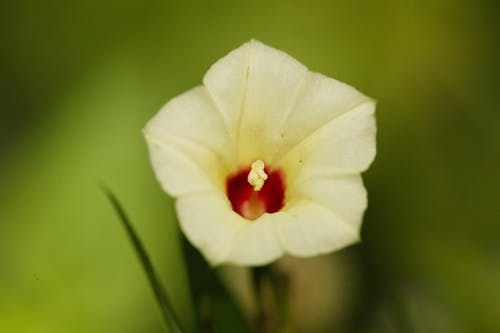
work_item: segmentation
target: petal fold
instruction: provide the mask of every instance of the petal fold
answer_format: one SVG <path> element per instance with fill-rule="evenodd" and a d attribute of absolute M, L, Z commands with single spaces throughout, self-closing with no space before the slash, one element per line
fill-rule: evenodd
<path fill-rule="evenodd" d="M 280 257 L 284 253 L 274 231 L 274 225 L 281 213 L 274 213 L 272 214 L 265 214 L 253 221 L 246 221 L 246 225 L 238 230 L 233 241 L 233 246 L 227 261 L 232 264 L 248 266 L 247 265 L 255 266 L 268 264 Z"/>
<path fill-rule="evenodd" d="M 162 187 L 169 194 L 174 197 L 189 193 L 223 188 L 226 173 L 220 164 L 220 160 L 210 151 L 202 147 L 189 142 L 179 140 L 174 137 L 170 138 L 168 142 L 159 142 L 146 136 L 151 163 L 156 176 Z"/>
<path fill-rule="evenodd" d="M 143 131 L 149 148 L 152 165 L 157 178 L 168 193 L 175 196 L 193 191 L 206 190 L 212 187 L 223 188 L 226 170 L 235 164 L 234 145 L 227 132 L 224 121 L 204 87 L 197 87 L 171 100 L 147 124 Z"/>
<path fill-rule="evenodd" d="M 323 175 L 331 175 L 356 174 L 366 170 L 375 157 L 375 138 L 376 130 L 374 114 L 375 104 L 372 100 L 361 104 L 351 110 L 332 120 L 313 132 L 290 150 L 277 164 L 284 166 L 289 186 L 293 186 L 293 182 L 300 182 L 313 177 Z"/>
<path fill-rule="evenodd" d="M 362 220 L 363 214 L 367 206 L 367 194 L 362 180 L 361 175 L 347 175 L 343 176 L 322 176 L 309 179 L 301 183 L 290 189 L 289 196 L 291 200 L 298 199 L 306 199 L 317 203 L 333 212 L 343 221 L 354 229 L 359 230 Z"/>
<path fill-rule="evenodd" d="M 287 54 L 256 41 L 252 40 L 234 51 L 214 64 L 205 76 L 204 83 L 224 116 L 237 145 L 239 163 L 248 163 L 255 159 L 270 160 L 276 152 L 281 140 L 281 129 L 300 92 L 308 73 L 307 68 Z"/>
<path fill-rule="evenodd" d="M 216 191 L 207 191 L 188 194 L 177 199 L 176 206 L 182 231 L 194 246 L 200 249 L 207 260 L 214 266 L 224 263 L 240 265 L 262 265 L 270 263 L 282 255 L 283 251 L 276 237 L 273 226 L 276 215 L 265 214 L 258 219 L 253 221 L 246 220 L 232 210 L 224 194 Z"/>
<path fill-rule="evenodd" d="M 278 155 L 282 155 L 288 151 L 294 146 L 326 123 L 330 122 L 335 118 L 353 109 L 362 103 L 370 101 L 370 99 L 349 85 L 315 72 L 309 72 L 305 81 L 302 94 L 298 96 L 297 100 L 291 111 L 288 115 L 282 130 L 282 140 Z"/>
<path fill-rule="evenodd" d="M 358 241 L 359 237 L 357 230 L 346 223 L 330 210 L 315 202 L 307 200 L 297 200 L 290 203 L 288 208 L 284 211 L 281 220 L 275 223 L 276 231 L 279 240 L 286 253 L 295 256 L 304 257 L 328 253 L 342 248 Z"/>
<path fill-rule="evenodd" d="M 235 236 L 240 229 L 248 222 L 232 210 L 228 201 L 222 193 L 215 191 L 208 191 L 193 193 L 179 197 L 176 202 L 176 209 L 179 218 L 181 229 L 193 245 L 198 248 L 210 264 L 214 266 L 227 261 L 229 254 L 232 249 Z"/>

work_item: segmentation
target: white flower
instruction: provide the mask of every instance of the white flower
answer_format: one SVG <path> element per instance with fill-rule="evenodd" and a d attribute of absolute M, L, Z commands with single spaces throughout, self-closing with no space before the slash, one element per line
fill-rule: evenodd
<path fill-rule="evenodd" d="M 296 256 L 312 256 L 337 250 L 359 240 L 359 231 L 367 201 L 360 173 L 367 169 L 375 155 L 375 136 L 374 101 L 346 84 L 313 72 L 285 53 L 252 40 L 216 62 L 205 75 L 202 86 L 196 87 L 172 99 L 144 128 L 152 165 L 157 178 L 166 192 L 176 198 L 176 208 L 182 230 L 193 245 L 198 248 L 212 265 L 227 263 L 243 265 L 260 265 L 269 263 L 285 254 Z"/>

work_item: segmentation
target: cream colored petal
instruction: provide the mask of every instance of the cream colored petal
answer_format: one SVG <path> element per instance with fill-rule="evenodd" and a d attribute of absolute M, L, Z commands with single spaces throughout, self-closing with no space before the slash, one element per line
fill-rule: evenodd
<path fill-rule="evenodd" d="M 158 142 L 169 142 L 169 137 L 178 137 L 191 141 L 207 148 L 215 153 L 227 165 L 234 165 L 235 161 L 234 145 L 228 134 L 223 117 L 217 109 L 213 101 L 205 87 L 200 86 L 192 89 L 172 99 L 148 122 L 144 130 L 146 136 Z"/>
<path fill-rule="evenodd" d="M 277 235 L 283 248 L 287 254 L 303 257 L 317 255 L 331 252 L 342 248 L 358 241 L 359 239 L 358 231 L 350 225 L 346 223 L 329 209 L 315 202 L 307 200 L 296 200 L 289 203 L 288 207 L 283 211 L 283 215 L 280 217 L 281 221 L 276 221 L 275 225 Z"/>
<path fill-rule="evenodd" d="M 282 130 L 282 140 L 279 153 L 278 155 L 286 153 L 289 149 L 329 121 L 365 102 L 370 101 L 370 99 L 352 87 L 339 81 L 325 76 L 319 73 L 309 72 L 301 94 L 298 97 L 296 102 L 288 116 Z"/>
<path fill-rule="evenodd" d="M 232 211 L 230 204 L 222 192 L 214 191 L 206 191 L 188 194 L 180 197 L 176 202 L 176 208 L 182 230 L 192 244 L 199 249 L 204 256 L 211 265 L 217 265 L 223 262 L 226 262 L 234 244 L 234 239 L 236 235 L 248 222 L 236 213 Z"/>
<path fill-rule="evenodd" d="M 203 78 L 203 84 L 208 90 L 213 100 L 224 119 L 230 135 L 236 140 L 237 135 L 238 125 L 243 107 L 243 102 L 245 93 L 248 69 L 249 55 L 251 41 L 232 51 L 212 65 Z"/>
<path fill-rule="evenodd" d="M 157 178 L 167 192 L 174 196 L 195 191 L 211 189 L 215 187 L 220 189 L 224 187 L 225 177 L 230 166 L 235 164 L 234 157 L 234 147 L 226 131 L 223 120 L 206 91 L 204 87 L 197 87 L 173 99 L 147 123 L 144 133 L 150 154 L 151 162 Z"/>
<path fill-rule="evenodd" d="M 293 187 L 289 192 L 290 200 L 299 199 L 306 199 L 317 203 L 333 212 L 343 221 L 354 229 L 359 230 L 362 220 L 363 214 L 367 206 L 367 194 L 360 175 L 347 175 L 343 176 L 323 176 L 311 178 Z"/>
<path fill-rule="evenodd" d="M 159 142 L 146 137 L 151 163 L 156 177 L 165 191 L 175 197 L 188 193 L 215 189 L 222 190 L 225 186 L 225 178 L 227 173 L 221 165 L 220 160 L 212 151 L 188 141 L 183 141 L 173 137 L 169 138 L 167 142 Z"/>
<path fill-rule="evenodd" d="M 177 212 L 182 230 L 193 245 L 198 248 L 208 261 L 214 266 L 223 263 L 227 263 L 239 265 L 260 265 L 270 263 L 282 255 L 282 249 L 274 233 L 273 222 L 276 218 L 276 214 L 271 215 L 266 214 L 253 221 L 248 221 L 233 211 L 224 193 L 216 191 L 204 191 L 181 196 L 176 203 Z"/>
<path fill-rule="evenodd" d="M 296 100 L 308 72 L 306 67 L 285 53 L 253 40 L 245 44 L 216 63 L 207 73 L 204 79 L 204 83 L 221 111 L 224 115 L 229 128 L 237 141 L 238 159 L 240 163 L 248 163 L 256 159 L 270 160 L 275 153 L 281 141 L 281 133 L 285 120 Z"/>
<path fill-rule="evenodd" d="M 285 169 L 287 180 L 290 186 L 315 176 L 335 174 L 355 174 L 366 170 L 375 157 L 375 138 L 376 130 L 374 114 L 375 102 L 369 101 L 358 106 L 327 123 L 307 137 L 286 154 L 278 164 Z"/>
<path fill-rule="evenodd" d="M 274 231 L 274 224 L 282 213 L 278 213 L 271 214 L 265 214 L 253 221 L 247 221 L 243 228 L 239 229 L 235 236 L 232 249 L 227 260 L 228 263 L 239 265 L 248 265 L 255 266 L 268 264 L 281 256 L 283 251 Z"/>

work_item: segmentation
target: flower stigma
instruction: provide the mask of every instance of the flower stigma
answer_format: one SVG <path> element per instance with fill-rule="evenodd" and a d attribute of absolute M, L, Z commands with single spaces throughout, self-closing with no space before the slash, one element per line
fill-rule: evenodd
<path fill-rule="evenodd" d="M 261 160 L 257 160 L 252 163 L 250 172 L 248 173 L 247 180 L 249 184 L 253 186 L 254 191 L 259 191 L 263 188 L 264 183 L 268 178 L 268 176 L 264 169 L 264 162 Z"/>

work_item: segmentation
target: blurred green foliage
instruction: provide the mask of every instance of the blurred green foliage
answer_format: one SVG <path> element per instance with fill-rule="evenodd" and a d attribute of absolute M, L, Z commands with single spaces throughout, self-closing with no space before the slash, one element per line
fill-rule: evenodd
<path fill-rule="evenodd" d="M 349 305 L 335 323 L 338 332 L 500 332 L 500 180 L 495 176 L 500 168 L 500 105 L 498 82 L 500 75 L 500 8 L 495 1 L 278 1 L 235 2 L 231 1 L 45 1 L 1 1 L 0 5 L 0 332 L 161 332 L 162 322 L 149 287 L 125 235 L 97 183 L 103 180 L 120 198 L 153 257 L 182 320 L 192 331 L 194 312 L 171 200 L 161 191 L 152 174 L 140 130 L 147 120 L 171 97 L 201 82 L 203 74 L 216 59 L 253 37 L 289 53 L 311 68 L 350 84 L 378 100 L 378 157 L 365 176 L 370 201 L 362 233 L 363 242 L 340 253 L 355 281 Z"/>

